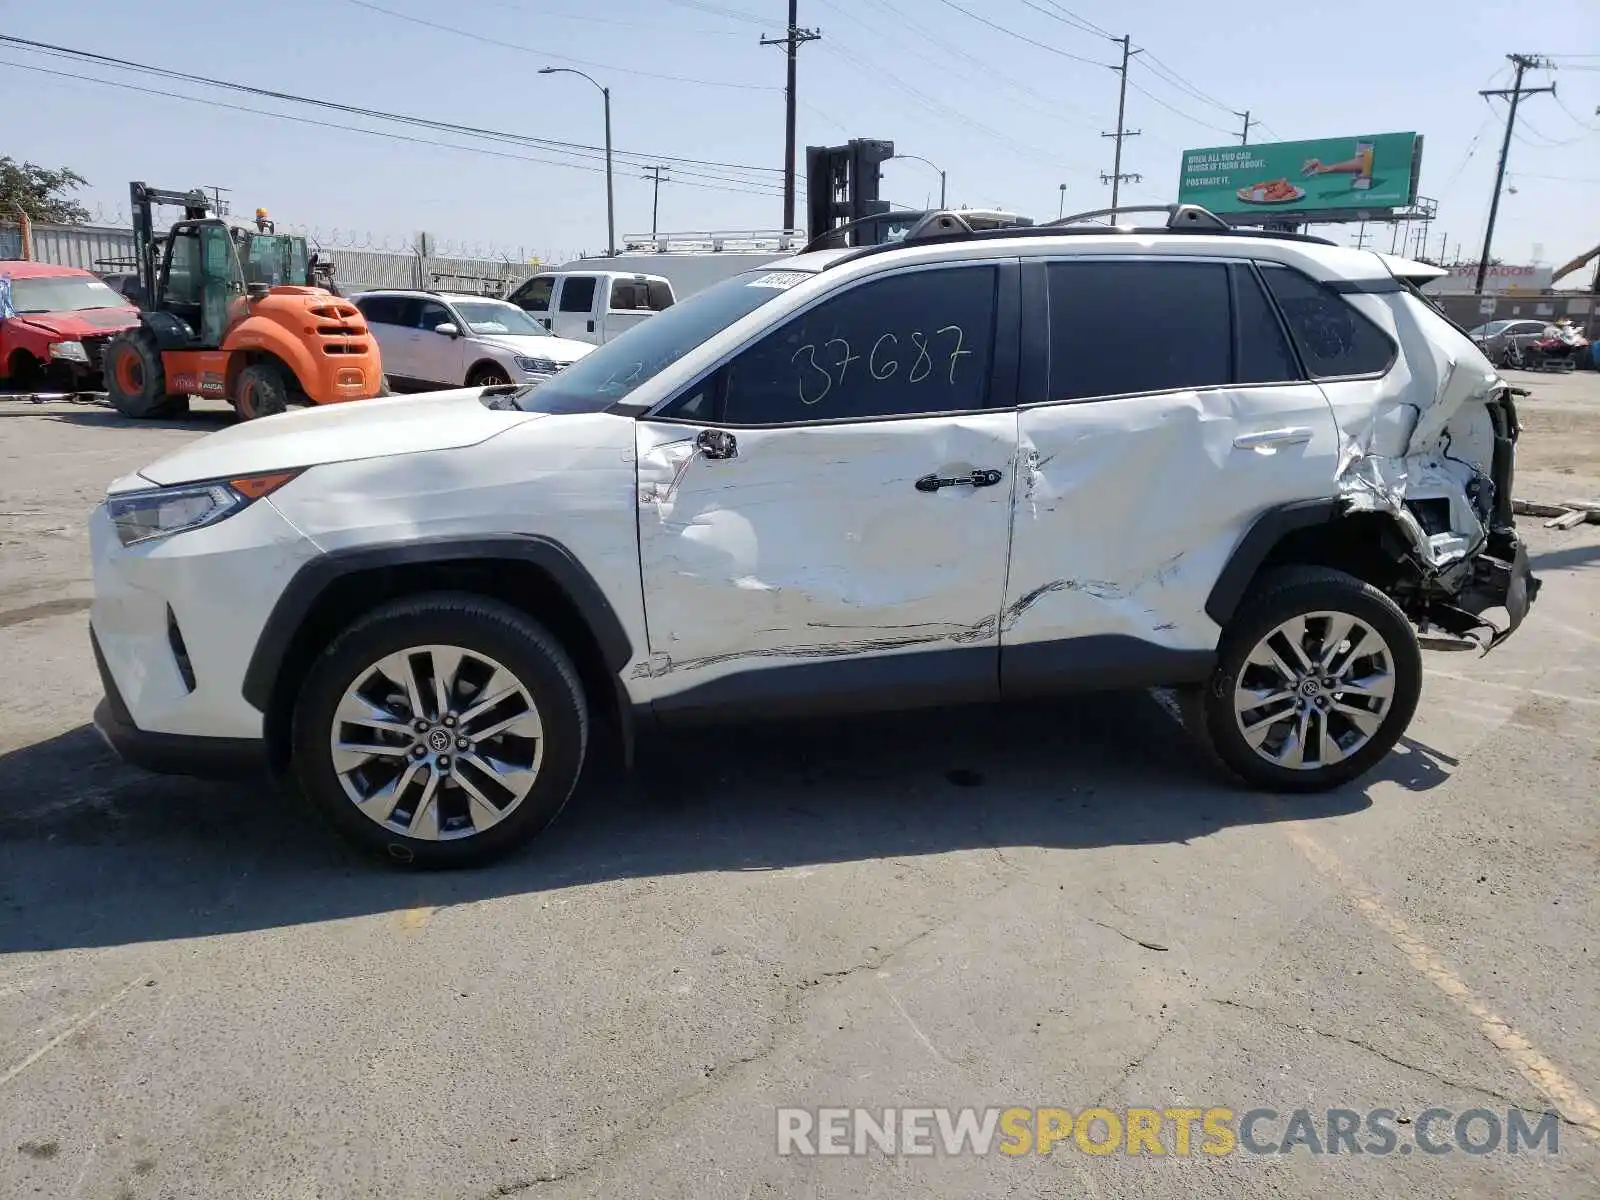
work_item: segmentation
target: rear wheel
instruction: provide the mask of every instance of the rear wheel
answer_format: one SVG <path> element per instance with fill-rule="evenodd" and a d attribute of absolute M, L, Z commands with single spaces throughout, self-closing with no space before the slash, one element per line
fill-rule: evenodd
<path fill-rule="evenodd" d="M 511 383 L 510 375 L 504 367 L 493 363 L 484 363 L 474 368 L 467 380 L 467 386 L 472 387 L 504 385 Z"/>
<path fill-rule="evenodd" d="M 118 412 L 125 417 L 141 419 L 181 416 L 188 412 L 188 396 L 168 396 L 162 353 L 149 331 L 141 328 L 116 336 L 106 346 L 101 360 L 109 399 Z"/>
<path fill-rule="evenodd" d="M 239 374 L 235 384 L 233 404 L 241 420 L 250 420 L 285 412 L 288 406 L 288 389 L 281 370 L 272 364 L 261 363 L 245 367 Z"/>
<path fill-rule="evenodd" d="M 1311 792 L 1336 787 L 1365 773 L 1391 750 L 1411 721 L 1420 695 L 1422 675 L 1420 648 L 1410 623 L 1389 596 L 1347 573 L 1321 568 L 1288 568 L 1267 577 L 1223 632 L 1216 668 L 1206 684 L 1181 695 L 1186 724 L 1229 770 L 1255 786 L 1286 792 Z"/>
<path fill-rule="evenodd" d="M 572 792 L 585 757 L 588 721 L 583 691 L 570 659 L 552 635 L 525 614 L 500 602 L 461 593 L 436 593 L 383 605 L 345 631 L 320 657 L 306 679 L 293 717 L 293 767 L 305 793 L 338 830 L 353 842 L 410 866 L 441 867 L 483 862 L 533 838 L 557 816 Z"/>

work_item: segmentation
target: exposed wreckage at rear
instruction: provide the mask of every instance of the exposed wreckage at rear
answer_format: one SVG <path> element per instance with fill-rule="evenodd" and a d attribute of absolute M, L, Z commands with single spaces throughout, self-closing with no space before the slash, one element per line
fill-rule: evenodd
<path fill-rule="evenodd" d="M 1340 426 L 1343 443 L 1337 475 L 1339 534 L 1329 541 L 1326 527 L 1311 538 L 1299 532 L 1274 554 L 1348 567 L 1389 593 L 1425 632 L 1432 626 L 1479 643 L 1486 653 L 1519 627 L 1539 589 L 1511 511 L 1515 448 L 1520 431 L 1514 397 L 1527 394 L 1510 386 L 1466 336 L 1448 337 L 1426 325 L 1451 323 L 1416 291 L 1398 293 L 1351 297 L 1358 307 L 1409 351 L 1381 383 L 1381 397 L 1371 402 L 1371 380 L 1356 386 L 1335 382 L 1324 384 Z M 1489 621 L 1483 614 L 1497 608 L 1506 610 L 1504 623 Z"/>

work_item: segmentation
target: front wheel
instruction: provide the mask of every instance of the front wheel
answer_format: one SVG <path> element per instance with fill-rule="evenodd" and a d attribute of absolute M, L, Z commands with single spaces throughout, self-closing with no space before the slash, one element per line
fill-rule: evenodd
<path fill-rule="evenodd" d="M 467 381 L 467 387 L 499 386 L 511 383 L 510 376 L 506 369 L 496 364 L 482 364 L 472 371 Z"/>
<path fill-rule="evenodd" d="M 459 866 L 489 860 L 533 838 L 558 815 L 574 788 L 586 754 L 588 719 L 583 690 L 569 657 L 550 633 L 520 610 L 486 598 L 461 593 L 436 593 L 382 605 L 350 627 L 323 653 L 307 677 L 293 716 L 293 753 L 296 776 L 309 800 L 351 841 L 404 864 L 425 867 Z"/>
<path fill-rule="evenodd" d="M 162 351 L 147 330 L 140 328 L 117 336 L 109 341 L 103 352 L 102 365 L 108 396 L 115 409 L 126 418 L 143 419 L 182 416 L 188 412 L 188 396 L 168 396 Z"/>
<path fill-rule="evenodd" d="M 1206 684 L 1183 694 L 1186 723 L 1227 768 L 1253 786 L 1285 792 L 1312 792 L 1336 787 L 1365 773 L 1392 749 L 1410 723 L 1420 696 L 1423 664 L 1416 636 L 1407 618 L 1386 594 L 1347 573 L 1323 568 L 1288 568 L 1269 575 L 1224 630 L 1216 666 Z"/>

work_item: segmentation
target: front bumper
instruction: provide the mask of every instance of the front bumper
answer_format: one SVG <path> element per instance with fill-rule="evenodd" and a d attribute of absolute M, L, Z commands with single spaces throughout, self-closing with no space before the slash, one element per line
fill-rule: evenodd
<path fill-rule="evenodd" d="M 125 762 L 152 772 L 213 778 L 228 778 L 264 772 L 268 766 L 264 743 L 261 739 L 225 738 L 159 733 L 139 729 L 131 716 L 105 660 L 98 641 L 91 628 L 91 645 L 105 694 L 93 713 L 93 725 L 107 745 Z"/>

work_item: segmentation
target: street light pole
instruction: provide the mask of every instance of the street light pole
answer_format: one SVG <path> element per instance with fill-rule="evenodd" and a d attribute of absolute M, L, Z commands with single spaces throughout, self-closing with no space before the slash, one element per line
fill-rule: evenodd
<path fill-rule="evenodd" d="M 571 68 L 543 67 L 538 73 L 544 75 L 562 73 L 568 73 L 580 76 L 596 87 L 602 93 L 604 112 L 606 192 L 607 196 L 607 254 L 616 255 L 616 245 L 614 211 L 614 186 L 610 91 L 585 72 Z"/>
<path fill-rule="evenodd" d="M 941 183 L 939 208 L 943 210 L 946 206 L 946 185 L 947 179 L 946 172 L 937 165 L 924 157 L 912 154 L 896 154 L 891 157 L 898 159 L 908 159 L 918 161 L 928 166 L 939 174 Z"/>

